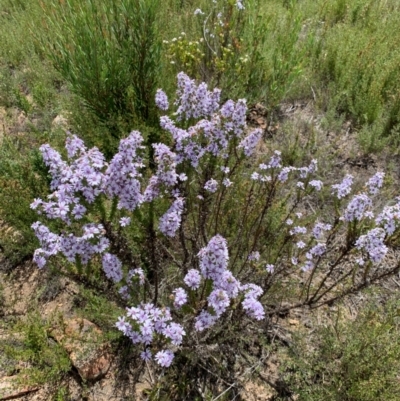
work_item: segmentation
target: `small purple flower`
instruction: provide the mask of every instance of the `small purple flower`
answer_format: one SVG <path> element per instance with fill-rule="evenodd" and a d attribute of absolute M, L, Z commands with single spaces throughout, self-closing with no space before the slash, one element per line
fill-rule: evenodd
<path fill-rule="evenodd" d="M 320 191 L 321 190 L 323 186 L 323 182 L 319 180 L 313 180 L 309 182 L 309 185 L 313 187 L 318 191 Z"/>
<path fill-rule="evenodd" d="M 376 228 L 371 230 L 365 235 L 360 236 L 355 245 L 357 249 L 366 251 L 371 261 L 375 264 L 381 262 L 384 258 L 388 250 L 387 246 L 384 243 L 386 233 L 384 229 L 380 228 Z"/>
<path fill-rule="evenodd" d="M 203 277 L 211 279 L 218 282 L 227 267 L 229 258 L 228 252 L 227 241 L 221 235 L 217 234 L 216 236 L 212 237 L 206 247 L 201 249 L 198 255 L 200 258 L 200 269 Z"/>
<path fill-rule="evenodd" d="M 159 351 L 155 356 L 155 358 L 158 364 L 163 367 L 168 367 L 171 365 L 174 358 L 174 353 L 170 350 L 166 350 L 164 351 Z"/>
<path fill-rule="evenodd" d="M 347 175 L 346 175 L 342 182 L 339 184 L 332 185 L 333 192 L 337 191 L 336 192 L 337 194 L 337 198 L 340 199 L 344 197 L 350 193 L 351 192 L 351 188 L 353 181 L 353 176 L 349 174 Z"/>
<path fill-rule="evenodd" d="M 260 253 L 258 251 L 254 251 L 249 254 L 248 259 L 250 261 L 258 261 L 260 258 Z"/>
<path fill-rule="evenodd" d="M 360 221 L 364 217 L 369 217 L 365 214 L 369 211 L 367 210 L 372 207 L 372 202 L 370 198 L 364 193 L 354 196 L 349 203 L 344 213 L 343 217 L 345 221 L 350 222 L 356 220 Z"/>
<path fill-rule="evenodd" d="M 41 251 L 40 247 L 39 249 L 36 249 L 33 258 L 33 260 L 37 265 L 39 269 L 43 268 L 46 265 L 47 261 L 45 257 L 41 255 L 40 251 Z"/>
<path fill-rule="evenodd" d="M 187 286 L 193 290 L 199 288 L 201 280 L 201 276 L 198 270 L 194 269 L 190 269 L 186 275 L 184 279 L 184 281 Z"/>
<path fill-rule="evenodd" d="M 174 304 L 175 308 L 179 309 L 182 306 L 187 303 L 187 302 L 188 297 L 186 291 L 182 288 L 178 288 L 173 291 L 174 295 Z"/>
<path fill-rule="evenodd" d="M 216 180 L 212 179 L 211 179 L 205 183 L 204 188 L 206 190 L 209 192 L 214 193 L 217 191 L 218 187 L 218 182 Z"/>
<path fill-rule="evenodd" d="M 34 202 L 31 203 L 30 206 L 31 209 L 35 210 L 39 207 L 38 206 L 42 204 L 44 202 L 40 199 L 36 198 L 35 197 Z"/>
<path fill-rule="evenodd" d="M 223 185 L 228 188 L 229 187 L 233 184 L 233 182 L 227 178 L 224 178 L 222 182 Z"/>
<path fill-rule="evenodd" d="M 140 354 L 141 359 L 145 361 L 147 361 L 151 360 L 152 354 L 151 352 L 147 347 L 144 352 L 143 350 Z"/>
<path fill-rule="evenodd" d="M 186 174 L 184 173 L 182 173 L 178 175 L 178 179 L 183 182 L 186 181 L 187 181 L 188 178 Z"/>
<path fill-rule="evenodd" d="M 122 264 L 121 262 L 116 256 L 109 253 L 105 253 L 102 259 L 102 263 L 103 269 L 107 277 L 107 278 L 111 279 L 114 283 L 117 283 L 121 281 L 123 276 L 122 268 Z"/>
<path fill-rule="evenodd" d="M 195 330 L 200 332 L 214 325 L 217 319 L 216 316 L 211 315 L 210 313 L 204 310 L 197 316 L 195 324 Z"/>
<path fill-rule="evenodd" d="M 400 203 L 395 204 L 397 205 L 391 206 L 385 206 L 383 210 L 377 217 L 375 220 L 376 224 L 383 225 L 385 230 L 388 235 L 393 235 L 393 234 L 399 226 L 400 218 Z"/>
<path fill-rule="evenodd" d="M 276 150 L 275 152 L 274 150 L 274 154 L 271 158 L 268 165 L 269 168 L 278 168 L 282 167 L 281 164 L 281 152 Z M 260 167 L 261 169 L 261 164 Z"/>
<path fill-rule="evenodd" d="M 129 217 L 125 217 L 121 218 L 119 222 L 120 222 L 121 227 L 125 227 L 129 225 L 131 220 L 131 218 Z"/>
<path fill-rule="evenodd" d="M 303 272 L 307 272 L 311 270 L 314 266 L 314 264 L 311 260 L 307 260 L 303 266 L 302 265 L 301 269 Z"/>
<path fill-rule="evenodd" d="M 307 231 L 306 227 L 298 226 L 294 227 L 291 231 L 290 229 L 290 235 L 302 234 L 306 234 L 307 232 Z"/>
<path fill-rule="evenodd" d="M 381 172 L 377 172 L 374 176 L 370 178 L 367 184 L 368 189 L 370 194 L 372 195 L 376 195 L 379 191 L 380 189 L 383 185 L 383 180 L 385 176 L 385 173 Z"/>
<path fill-rule="evenodd" d="M 118 329 L 119 330 L 125 335 L 128 333 L 131 328 L 130 324 L 129 323 L 125 321 L 125 316 L 123 317 L 119 317 L 117 322 L 115 325 Z"/>
<path fill-rule="evenodd" d="M 282 182 L 286 182 L 288 178 L 289 174 L 292 170 L 292 168 L 290 167 L 283 167 L 280 172 L 278 176 L 278 181 Z"/>
<path fill-rule="evenodd" d="M 135 268 L 137 269 L 133 269 L 128 272 L 128 280 L 130 280 L 134 278 L 138 278 L 139 280 L 139 284 L 142 285 L 145 283 L 145 276 L 144 272 L 142 268 Z"/>
<path fill-rule="evenodd" d="M 68 155 L 68 158 L 72 158 L 76 156 L 78 153 L 81 154 L 86 151 L 86 148 L 83 141 L 75 135 L 70 135 L 70 133 L 67 137 L 66 142 L 66 147 Z"/>
<path fill-rule="evenodd" d="M 242 303 L 243 308 L 249 316 L 256 319 L 257 320 L 261 320 L 265 317 L 265 313 L 263 308 L 260 302 L 253 297 L 251 296 L 245 296 L 245 298 Z"/>
<path fill-rule="evenodd" d="M 309 251 L 306 255 L 306 257 L 310 259 L 315 256 L 320 257 L 326 252 L 326 244 L 322 243 L 319 243 L 309 250 Z M 310 256 L 311 254 L 311 258 Z"/>
<path fill-rule="evenodd" d="M 274 272 L 275 266 L 272 264 L 267 264 L 266 267 L 266 271 L 271 274 Z"/>
<path fill-rule="evenodd" d="M 169 106 L 168 98 L 164 91 L 163 91 L 160 89 L 158 89 L 156 93 L 155 100 L 156 104 L 159 109 L 164 111 L 168 110 Z"/>
<path fill-rule="evenodd" d="M 257 130 L 252 131 L 249 135 L 242 140 L 238 146 L 239 149 L 242 148 L 246 156 L 251 156 L 253 153 L 257 145 L 261 138 L 262 132 L 260 129 L 255 129 Z"/>
<path fill-rule="evenodd" d="M 209 306 L 211 306 L 214 310 L 217 317 L 220 317 L 225 311 L 228 307 L 230 303 L 230 301 L 228 295 L 225 290 L 219 289 L 214 289 L 207 298 Z"/>
<path fill-rule="evenodd" d="M 164 215 L 160 218 L 159 227 L 160 231 L 165 235 L 170 237 L 174 237 L 181 224 L 181 217 L 183 212 L 184 202 L 183 198 L 177 198 L 170 207 Z"/>
<path fill-rule="evenodd" d="M 329 231 L 332 227 L 330 224 L 326 224 L 318 222 L 316 222 L 312 231 L 314 238 L 318 240 L 322 239 L 323 234 L 325 231 Z"/>

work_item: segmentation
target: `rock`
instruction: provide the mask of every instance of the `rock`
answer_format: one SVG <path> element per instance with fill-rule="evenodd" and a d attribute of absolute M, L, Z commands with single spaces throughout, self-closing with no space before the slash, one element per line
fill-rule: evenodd
<path fill-rule="evenodd" d="M 68 122 L 66 118 L 61 114 L 59 114 L 53 119 L 52 123 L 52 127 L 53 129 L 60 128 L 67 129 L 68 127 Z"/>
<path fill-rule="evenodd" d="M 63 346 L 68 353 L 72 364 L 77 369 L 79 374 L 84 380 L 93 381 L 98 380 L 106 374 L 111 364 L 111 356 L 108 344 L 102 343 L 102 332 L 96 325 L 85 319 L 79 318 L 75 318 L 64 321 L 63 327 L 53 329 L 52 334 L 56 340 Z"/>
<path fill-rule="evenodd" d="M 22 113 L 21 111 L 17 117 L 17 121 L 16 122 L 18 127 L 26 128 L 25 127 L 28 121 L 26 113 L 22 111 Z"/>
<path fill-rule="evenodd" d="M 38 387 L 30 386 L 24 386 L 18 383 L 19 376 L 7 376 L 0 379 L 0 400 L 7 400 L 22 396 L 31 392 L 38 390 Z"/>

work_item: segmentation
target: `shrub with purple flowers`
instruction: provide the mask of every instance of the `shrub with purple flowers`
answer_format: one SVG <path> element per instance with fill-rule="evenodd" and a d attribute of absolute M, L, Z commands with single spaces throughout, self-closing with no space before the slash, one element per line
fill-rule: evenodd
<path fill-rule="evenodd" d="M 40 151 L 52 177 L 49 199 L 35 199 L 30 206 L 47 219 L 60 221 L 63 229 L 55 233 L 39 221 L 32 226 L 42 246 L 35 251 L 34 261 L 42 268 L 59 254 L 69 263 L 71 271 L 90 280 L 92 275 L 102 277 L 114 286 L 122 304 L 126 306 L 126 315 L 119 318 L 116 327 L 138 347 L 142 360 L 163 368 L 201 364 L 212 369 L 215 345 L 220 345 L 218 363 L 224 361 L 226 368 L 222 374 L 228 377 L 235 361 L 232 355 L 237 354 L 253 329 L 265 332 L 272 316 L 299 306 L 315 307 L 332 302 L 400 270 L 395 258 L 387 258 L 398 241 L 400 212 L 398 199 L 379 212 L 374 205 L 375 198 L 383 184 L 383 173 L 378 173 L 367 182 L 368 191 L 352 195 L 353 178 L 349 175 L 339 184 L 329 185 L 319 180 L 317 160 L 312 160 L 305 166 L 285 166 L 278 151 L 260 152 L 261 133 L 246 126 L 246 102 L 229 100 L 222 104 L 219 90 L 209 90 L 205 83 L 198 84 L 183 73 L 179 73 L 175 111 L 168 108 L 171 103 L 161 90 L 157 92 L 156 103 L 165 114 L 159 119 L 165 143 L 153 143 L 154 158 L 149 161 L 141 132 L 134 131 L 120 143 L 118 152 L 108 164 L 97 148 L 88 149 L 77 136 L 69 136 L 66 145 L 68 160 L 64 161 L 59 153 L 48 145 L 43 145 Z M 327 207 L 330 218 L 323 221 L 319 216 Z M 280 306 L 285 297 L 285 307 Z"/>

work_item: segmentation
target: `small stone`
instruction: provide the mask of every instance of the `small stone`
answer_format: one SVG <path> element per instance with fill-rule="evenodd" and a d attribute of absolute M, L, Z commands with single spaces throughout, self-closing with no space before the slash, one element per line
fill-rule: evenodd
<path fill-rule="evenodd" d="M 61 114 L 59 114 L 53 119 L 52 123 L 52 127 L 53 129 L 60 128 L 67 129 L 68 125 L 68 122 L 66 118 Z"/>
<path fill-rule="evenodd" d="M 38 387 L 30 386 L 24 386 L 18 383 L 19 376 L 7 376 L 0 379 L 0 400 L 8 400 L 25 395 L 31 392 L 38 390 Z"/>
<path fill-rule="evenodd" d="M 68 353 L 72 364 L 78 371 L 82 379 L 92 381 L 98 380 L 108 372 L 111 364 L 111 356 L 108 345 L 101 342 L 102 334 L 101 330 L 94 324 L 86 319 L 79 318 L 75 318 L 64 321 L 63 327 L 53 329 L 52 334 L 56 340 L 63 346 Z"/>

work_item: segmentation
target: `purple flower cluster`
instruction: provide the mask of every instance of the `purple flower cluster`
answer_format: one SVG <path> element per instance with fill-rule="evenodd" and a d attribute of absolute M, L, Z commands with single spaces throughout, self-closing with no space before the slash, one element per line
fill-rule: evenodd
<path fill-rule="evenodd" d="M 176 171 L 176 154 L 170 150 L 170 148 L 163 144 L 159 143 L 157 144 L 153 144 L 155 155 L 155 159 L 157 163 L 157 173 L 151 177 L 148 185 L 144 193 L 144 200 L 148 202 L 152 201 L 160 195 L 160 190 L 163 186 L 167 189 L 173 188 L 178 181 L 179 176 Z"/>
<path fill-rule="evenodd" d="M 220 91 L 216 89 L 212 92 L 208 91 L 205 83 L 197 84 L 182 72 L 178 76 L 178 85 L 176 106 L 178 104 L 177 120 L 186 119 L 202 119 L 186 129 L 179 128 L 168 116 L 161 116 L 160 121 L 161 127 L 170 133 L 175 143 L 174 149 L 177 151 L 176 164 L 188 160 L 193 167 L 197 168 L 202 157 L 209 153 L 215 156 L 227 157 L 227 149 L 232 138 L 238 138 L 240 142 L 239 149 L 243 148 L 246 155 L 251 155 L 261 135 L 259 129 L 246 136 L 246 113 L 247 109 L 246 102 L 242 99 L 236 102 L 229 100 L 220 107 Z"/>
<path fill-rule="evenodd" d="M 385 206 L 383 210 L 377 217 L 375 220 L 376 224 L 383 225 L 387 235 L 393 235 L 396 229 L 400 227 L 400 198 L 398 203 L 392 206 Z"/>
<path fill-rule="evenodd" d="M 182 306 L 187 303 L 188 297 L 186 291 L 182 288 L 178 288 L 173 291 L 174 293 L 174 307 L 178 309 Z"/>
<path fill-rule="evenodd" d="M 130 338 L 134 344 L 144 344 L 147 348 L 151 345 L 155 336 L 157 335 L 165 337 L 172 345 L 180 346 L 186 333 L 181 325 L 172 321 L 170 310 L 166 308 L 161 309 L 149 303 L 145 304 L 141 304 L 136 307 L 127 308 L 127 315 L 119 318 L 116 326 L 123 334 Z M 155 356 L 156 361 L 163 367 L 169 367 L 173 361 L 174 355 L 172 351 L 168 350 L 157 352 Z M 143 360 L 147 360 L 151 358 L 151 353 L 148 349 L 141 355 Z M 126 317 L 131 319 L 132 323 L 126 322 Z"/>
<path fill-rule="evenodd" d="M 203 83 L 196 85 L 195 80 L 190 79 L 187 75 L 182 72 L 177 75 L 178 84 L 178 88 L 177 92 L 178 98 L 175 104 L 178 106 L 177 112 L 178 120 L 182 119 L 183 117 L 187 120 L 194 118 L 196 119 L 209 117 L 213 115 L 219 107 L 221 90 L 215 88 L 212 92 L 208 91 L 207 84 Z"/>
<path fill-rule="evenodd" d="M 125 139 L 121 140 L 119 147 L 119 151 L 112 159 L 105 173 L 104 191 L 110 198 L 117 197 L 119 201 L 118 206 L 119 210 L 123 208 L 132 211 L 143 202 L 143 197 L 140 191 L 140 183 L 139 179 L 141 176 L 139 169 L 143 167 L 142 159 L 138 156 L 138 150 L 143 148 L 142 144 L 143 138 L 139 132 L 134 131 Z"/>
<path fill-rule="evenodd" d="M 290 235 L 305 234 L 307 233 L 307 228 L 302 226 L 297 226 L 290 230 Z"/>
<path fill-rule="evenodd" d="M 332 185 L 333 193 L 337 192 L 336 193 L 338 199 L 341 199 L 346 196 L 351 192 L 351 187 L 353 183 L 353 176 L 349 174 L 347 175 L 346 175 L 342 182 L 339 184 Z"/>
<path fill-rule="evenodd" d="M 253 131 L 241 141 L 238 147 L 243 149 L 244 153 L 247 157 L 251 156 L 254 152 L 258 143 L 259 143 L 260 139 L 261 139 L 262 131 L 261 129 L 257 129 Z"/>
<path fill-rule="evenodd" d="M 206 247 L 201 250 L 199 254 L 200 260 L 200 268 L 202 276 L 213 281 L 213 289 L 208 298 L 208 305 L 213 308 L 214 314 L 204 310 L 196 317 L 195 330 L 202 331 L 214 325 L 217 320 L 228 307 L 231 299 L 236 298 L 240 292 L 244 292 L 244 300 L 242 303 L 243 308 L 249 316 L 261 320 L 264 316 L 264 311 L 260 303 L 257 299 L 262 293 L 262 289 L 252 284 L 241 285 L 228 269 L 228 262 L 229 258 L 226 240 L 221 235 L 216 235 L 211 239 Z"/>
<path fill-rule="evenodd" d="M 312 230 L 313 237 L 318 240 L 321 240 L 325 231 L 328 231 L 332 229 L 332 226 L 329 224 L 325 224 L 320 222 L 316 222 Z"/>
<path fill-rule="evenodd" d="M 249 254 L 248 259 L 250 261 L 258 261 L 260 258 L 260 253 L 258 251 L 254 251 Z"/>
<path fill-rule="evenodd" d="M 169 107 L 168 97 L 167 96 L 163 90 L 159 89 L 156 91 L 155 102 L 157 106 L 160 110 L 167 111 Z"/>
<path fill-rule="evenodd" d="M 245 99 L 239 99 L 236 103 L 232 100 L 228 100 L 220 109 L 220 113 L 224 123 L 223 126 L 223 130 L 229 133 L 233 133 L 237 138 L 241 137 L 244 133 L 246 126 L 246 117 L 247 107 Z"/>
<path fill-rule="evenodd" d="M 360 193 L 362 194 L 355 195 L 348 204 L 346 209 L 344 213 L 343 219 L 348 222 L 356 220 L 360 221 L 364 217 L 372 218 L 374 216 L 370 210 L 372 206 L 372 200 L 364 193 Z"/>
<path fill-rule="evenodd" d="M 268 164 L 263 163 L 259 164 L 259 171 L 254 172 L 250 175 L 252 180 L 263 182 L 268 182 L 272 181 L 272 177 L 277 173 L 277 180 L 282 183 L 287 181 L 291 172 L 297 172 L 299 177 L 302 179 L 306 179 L 309 175 L 314 174 L 317 170 L 317 161 L 313 159 L 308 166 L 298 168 L 291 166 L 282 166 L 281 152 L 275 150 Z M 300 189 L 306 189 L 306 185 L 309 185 L 313 188 L 318 191 L 322 190 L 323 184 L 321 180 L 312 180 L 309 182 L 298 181 L 295 186 Z M 274 168 L 276 170 L 271 172 Z"/>
<path fill-rule="evenodd" d="M 33 258 L 34 261 L 38 266 L 40 268 L 44 267 L 49 257 L 56 254 L 60 251 L 61 247 L 60 242 L 60 236 L 50 232 L 50 230 L 39 222 L 35 222 L 32 226 L 38 239 L 39 239 L 41 247 L 35 250 Z"/>
<path fill-rule="evenodd" d="M 104 157 L 96 147 L 88 151 L 87 150 L 80 139 L 75 136 L 68 136 L 66 143 L 67 152 L 71 161 L 70 165 L 63 161 L 59 153 L 53 149 L 48 145 L 44 145 L 40 147 L 44 162 L 49 169 L 52 178 L 51 185 L 51 189 L 55 190 L 49 197 L 50 201 L 48 203 L 36 198 L 30 208 L 38 210 L 39 214 L 44 213 L 49 219 L 60 219 L 67 224 L 71 224 L 71 219 L 81 219 L 86 211 L 86 208 L 80 204 L 82 198 L 89 203 L 93 203 L 96 197 L 102 192 L 103 178 L 102 169 L 105 165 Z"/>
<path fill-rule="evenodd" d="M 384 229 L 380 228 L 376 228 L 366 232 L 368 234 L 360 236 L 355 245 L 357 249 L 366 251 L 368 255 L 370 260 L 375 264 L 381 262 L 387 253 L 388 249 L 384 242 L 385 236 L 386 234 Z"/>
<path fill-rule="evenodd" d="M 72 234 L 64 234 L 58 235 L 53 233 L 46 227 L 39 222 L 35 222 L 32 226 L 40 243 L 41 247 L 35 250 L 33 261 L 40 267 L 44 267 L 48 258 L 61 252 L 69 262 L 74 262 L 79 257 L 81 263 L 86 265 L 94 254 L 101 254 L 108 248 L 109 244 L 108 239 L 104 237 L 104 231 L 101 225 L 95 225 L 91 224 L 83 226 L 83 230 L 84 234 L 80 237 L 75 236 Z"/>
<path fill-rule="evenodd" d="M 201 276 L 198 270 L 194 269 L 190 269 L 184 278 L 184 281 L 187 286 L 191 289 L 194 290 L 199 288 L 201 281 Z"/>
<path fill-rule="evenodd" d="M 311 180 L 309 183 L 309 185 L 313 187 L 318 191 L 320 191 L 321 190 L 323 186 L 323 182 L 319 180 Z"/>
<path fill-rule="evenodd" d="M 205 183 L 204 188 L 205 190 L 209 192 L 214 193 L 217 191 L 218 187 L 218 182 L 216 180 L 212 179 L 211 179 Z"/>
<path fill-rule="evenodd" d="M 201 250 L 198 256 L 200 257 L 200 268 L 202 275 L 204 278 L 213 280 L 215 282 L 219 282 L 221 279 L 223 273 L 227 268 L 229 258 L 227 244 L 226 240 L 220 235 L 215 235 L 209 242 L 207 246 Z"/>
<path fill-rule="evenodd" d="M 174 358 L 174 355 L 172 351 L 170 350 L 166 350 L 162 351 L 159 351 L 155 356 L 155 358 L 158 364 L 163 367 L 168 367 L 171 365 Z"/>
<path fill-rule="evenodd" d="M 244 299 L 242 303 L 243 308 L 249 316 L 257 320 L 261 320 L 265 317 L 265 313 L 261 303 L 256 299 L 263 294 L 263 290 L 258 286 L 254 284 L 247 284 L 240 287 L 243 292 L 244 290 Z"/>
<path fill-rule="evenodd" d="M 381 172 L 377 172 L 375 175 L 370 178 L 367 184 L 368 189 L 370 194 L 374 195 L 378 194 L 383 185 L 383 181 L 385 176 L 385 173 Z"/>
<path fill-rule="evenodd" d="M 111 279 L 114 283 L 117 283 L 121 281 L 123 277 L 122 264 L 120 260 L 114 255 L 109 253 L 105 253 L 102 259 L 102 263 L 103 269 L 107 277 L 107 278 Z"/>
<path fill-rule="evenodd" d="M 174 237 L 176 232 L 180 226 L 181 222 L 181 218 L 183 211 L 184 202 L 183 198 L 177 197 L 173 203 L 166 213 L 160 218 L 159 227 L 160 231 L 165 235 L 170 237 Z"/>

